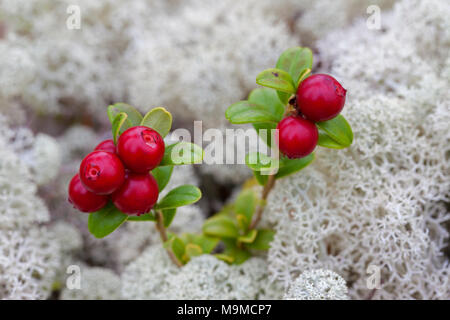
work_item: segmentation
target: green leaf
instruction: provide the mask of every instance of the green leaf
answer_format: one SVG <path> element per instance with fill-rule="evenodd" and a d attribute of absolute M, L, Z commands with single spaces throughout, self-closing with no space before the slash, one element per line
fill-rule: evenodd
<path fill-rule="evenodd" d="M 338 144 L 345 148 L 351 145 L 353 141 L 353 133 L 351 128 L 349 124 L 346 120 L 342 115 L 338 115 L 338 116 L 330 120 L 322 122 L 315 123 L 322 132 L 322 136 L 324 134 L 328 135 L 329 138 L 333 140 Z M 321 143 L 325 142 L 323 136 Z"/>
<path fill-rule="evenodd" d="M 258 231 L 254 229 L 253 229 L 248 232 L 248 233 L 243 236 L 240 236 L 237 241 L 248 244 L 249 243 L 253 243 L 257 237 Z"/>
<path fill-rule="evenodd" d="M 127 114 L 122 112 L 122 113 L 117 114 L 112 123 L 112 130 L 113 140 L 116 145 L 117 141 L 117 140 L 120 133 L 127 129 L 131 127 L 131 123 L 129 122 L 127 118 L 128 118 Z"/>
<path fill-rule="evenodd" d="M 191 204 L 197 202 L 201 198 L 202 194 L 199 188 L 192 185 L 183 185 L 171 190 L 155 207 L 155 209 L 167 209 L 174 208 Z"/>
<path fill-rule="evenodd" d="M 199 256 L 203 254 L 203 251 L 201 247 L 195 244 L 191 243 L 188 243 L 185 248 L 186 254 L 189 258 L 196 257 L 194 256 Z"/>
<path fill-rule="evenodd" d="M 277 62 L 276 68 L 283 70 L 289 73 L 294 82 L 297 83 L 301 75 L 308 69 L 312 69 L 313 57 L 312 51 L 308 48 L 297 47 L 293 47 L 283 52 Z"/>
<path fill-rule="evenodd" d="M 347 147 L 340 144 L 334 140 L 325 132 L 319 128 L 319 134 L 318 145 L 324 147 L 332 149 L 343 149 Z"/>
<path fill-rule="evenodd" d="M 241 264 L 250 258 L 251 254 L 248 251 L 241 248 L 237 246 L 235 241 L 228 239 L 224 239 L 221 241 L 223 241 L 225 245 L 225 249 L 223 253 L 226 256 L 232 257 L 233 259 L 233 264 L 237 264 L 237 265 Z"/>
<path fill-rule="evenodd" d="M 255 171 L 265 171 L 267 172 L 271 170 L 269 169 L 275 168 L 279 166 L 279 160 L 275 158 L 272 158 L 262 153 L 258 152 L 251 152 L 247 154 L 245 158 L 246 164 L 249 168 Z"/>
<path fill-rule="evenodd" d="M 204 235 L 194 235 L 194 237 L 191 242 L 201 247 L 203 252 L 208 254 L 211 253 L 218 244 L 220 240 L 219 238 L 211 237 Z"/>
<path fill-rule="evenodd" d="M 234 124 L 257 123 L 264 123 L 269 122 L 276 123 L 279 121 L 277 116 L 271 113 L 265 106 L 249 102 L 250 101 L 241 101 L 229 106 L 225 113 L 225 116 L 229 122 Z"/>
<path fill-rule="evenodd" d="M 176 208 L 172 208 L 170 209 L 166 209 L 162 210 L 162 212 L 164 224 L 165 227 L 168 228 L 173 220 L 176 214 Z"/>
<path fill-rule="evenodd" d="M 252 220 L 253 215 L 256 207 L 256 197 L 253 190 L 245 190 L 239 195 L 235 202 L 235 207 L 234 205 L 235 212 L 237 216 L 241 215 L 245 217 L 245 219 L 240 219 L 243 229 L 246 230 L 249 224 Z"/>
<path fill-rule="evenodd" d="M 272 88 L 278 91 L 287 93 L 291 94 L 295 94 L 296 90 L 294 82 L 290 74 L 283 70 L 275 68 L 271 68 L 273 69 L 268 69 L 263 71 L 258 75 L 256 79 L 256 83 L 262 86 Z"/>
<path fill-rule="evenodd" d="M 157 182 L 159 192 L 161 192 L 165 187 L 168 183 L 171 177 L 173 170 L 173 166 L 164 166 L 162 167 L 158 167 L 152 170 L 151 172 L 153 176 Z"/>
<path fill-rule="evenodd" d="M 224 238 L 237 238 L 239 234 L 238 229 L 234 221 L 230 218 L 226 216 L 222 215 L 221 216 L 213 217 L 206 220 L 203 226 L 203 233 L 210 236 Z"/>
<path fill-rule="evenodd" d="M 263 107 L 277 118 L 277 122 L 281 121 L 285 108 L 279 99 L 275 90 L 267 88 L 256 88 L 249 94 L 248 101 L 255 104 Z"/>
<path fill-rule="evenodd" d="M 229 264 L 232 264 L 235 259 L 234 257 L 224 254 L 214 254 L 214 256 L 218 259 L 223 261 Z"/>
<path fill-rule="evenodd" d="M 116 229 L 124 222 L 127 220 L 128 216 L 120 211 L 111 203 L 100 210 L 90 214 L 88 221 L 88 228 L 91 233 L 97 238 L 102 238 L 113 232 Z"/>
<path fill-rule="evenodd" d="M 276 179 L 279 179 L 299 171 L 303 169 L 307 166 L 312 163 L 315 157 L 314 153 L 311 153 L 311 154 L 305 157 L 298 159 L 294 159 L 282 158 L 280 162 L 280 166 L 278 171 L 276 175 Z"/>
<path fill-rule="evenodd" d="M 259 105 L 264 107 L 272 114 L 277 118 L 276 123 L 269 122 L 263 123 L 253 123 L 255 130 L 257 130 L 258 134 L 267 145 L 271 146 L 273 141 L 272 130 L 275 130 L 278 122 L 281 121 L 285 108 L 283 104 L 278 97 L 277 91 L 272 89 L 266 88 L 259 88 L 252 91 L 249 96 L 248 101 Z M 266 131 L 262 131 L 264 128 Z"/>
<path fill-rule="evenodd" d="M 122 112 L 126 113 L 131 124 L 131 126 L 139 126 L 143 118 L 139 111 L 138 111 L 130 105 L 123 103 L 116 103 L 116 104 L 108 106 L 107 111 L 108 116 L 111 123 L 113 122 L 117 114 Z"/>
<path fill-rule="evenodd" d="M 166 146 L 164 156 L 159 166 L 164 166 L 181 165 L 201 163 L 203 159 L 204 153 L 201 147 L 195 144 L 186 142 L 179 142 L 174 144 Z"/>
<path fill-rule="evenodd" d="M 274 237 L 275 233 L 274 231 L 266 229 L 259 229 L 256 237 L 252 243 L 246 243 L 246 248 L 258 250 L 267 250 L 270 248 L 270 244 Z"/>
<path fill-rule="evenodd" d="M 136 222 L 143 221 L 156 221 L 156 217 L 155 217 L 153 212 L 148 212 L 150 213 L 142 214 L 139 216 L 129 216 L 127 220 L 128 221 Z"/>
<path fill-rule="evenodd" d="M 149 127 L 153 129 L 159 133 L 164 138 L 170 131 L 172 124 L 172 117 L 171 113 L 166 110 L 166 109 L 162 107 L 158 107 L 149 111 L 142 120 L 140 125 Z"/>

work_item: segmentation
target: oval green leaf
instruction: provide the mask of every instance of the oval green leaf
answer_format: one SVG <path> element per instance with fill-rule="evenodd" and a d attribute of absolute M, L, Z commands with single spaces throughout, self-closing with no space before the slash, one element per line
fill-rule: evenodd
<path fill-rule="evenodd" d="M 182 185 L 172 190 L 160 201 L 158 203 L 155 207 L 155 209 L 169 209 L 187 205 L 192 204 L 196 202 L 201 198 L 202 194 L 199 188 L 192 185 Z"/>
<path fill-rule="evenodd" d="M 116 104 L 108 106 L 107 110 L 108 118 L 112 124 L 117 114 L 122 112 L 126 113 L 131 124 L 131 126 L 139 126 L 143 118 L 139 111 L 138 111 L 133 107 L 132 106 L 125 103 L 116 103 Z"/>
<path fill-rule="evenodd" d="M 201 163 L 203 159 L 204 153 L 203 149 L 197 145 L 192 143 L 184 142 L 179 142 L 174 144 L 173 144 L 166 147 L 163 159 L 159 165 L 160 166 L 164 166 L 181 165 Z"/>
<path fill-rule="evenodd" d="M 172 117 L 171 113 L 166 110 L 166 109 L 162 107 L 158 107 L 149 111 L 142 120 L 141 123 L 142 126 L 146 126 L 151 128 L 158 132 L 164 138 L 170 131 L 172 124 Z"/>
<path fill-rule="evenodd" d="M 88 228 L 91 233 L 97 238 L 102 238 L 108 235 L 118 228 L 121 224 L 127 220 L 128 216 L 119 210 L 111 203 L 100 210 L 96 212 L 90 214 L 88 220 Z"/>
<path fill-rule="evenodd" d="M 276 123 L 279 121 L 277 116 L 273 114 L 270 110 L 264 106 L 247 101 L 241 101 L 229 106 L 225 113 L 225 116 L 229 122 L 234 124 L 257 123 L 264 123 L 269 122 Z"/>
<path fill-rule="evenodd" d="M 322 122 L 317 122 L 316 124 L 319 129 L 326 134 L 333 140 L 338 144 L 344 147 L 347 147 L 351 145 L 353 141 L 353 133 L 351 127 L 347 121 L 342 115 L 338 115 L 338 116 L 330 120 Z"/>
<path fill-rule="evenodd" d="M 315 157 L 314 153 L 311 153 L 311 154 L 303 158 L 297 159 L 291 159 L 285 158 L 281 159 L 279 169 L 276 175 L 276 179 L 279 179 L 297 172 L 303 169 L 313 162 L 313 161 Z"/>
<path fill-rule="evenodd" d="M 248 233 L 244 235 L 239 237 L 238 240 L 240 242 L 248 244 L 254 242 L 257 236 L 258 232 L 257 230 L 253 229 L 248 232 Z"/>
<path fill-rule="evenodd" d="M 151 210 L 151 212 L 144 214 L 143 214 L 139 216 L 129 216 L 127 220 L 128 221 L 136 222 L 143 221 L 156 221 L 156 217 L 155 217 L 153 212 Z"/>
<path fill-rule="evenodd" d="M 176 208 L 172 208 L 170 209 L 166 209 L 162 210 L 163 219 L 164 225 L 167 229 L 168 228 L 172 222 L 176 214 Z"/>
<path fill-rule="evenodd" d="M 273 69 L 268 69 L 263 71 L 258 75 L 256 79 L 256 83 L 262 86 L 274 89 L 281 92 L 293 94 L 296 92 L 296 88 L 292 78 L 290 74 L 283 70 L 275 68 L 271 68 Z"/>

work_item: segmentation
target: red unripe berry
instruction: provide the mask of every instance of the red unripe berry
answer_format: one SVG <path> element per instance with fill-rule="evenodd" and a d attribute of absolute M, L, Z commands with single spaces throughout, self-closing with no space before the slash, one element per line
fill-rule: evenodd
<path fill-rule="evenodd" d="M 278 139 L 279 137 L 278 145 L 281 152 L 289 158 L 301 158 L 306 156 L 313 152 L 318 142 L 318 130 L 315 125 L 315 124 L 298 116 L 289 116 L 278 123 L 277 127 L 278 131 Z"/>
<path fill-rule="evenodd" d="M 80 178 L 82 183 L 88 191 L 101 195 L 105 195 L 110 194 L 117 190 L 123 183 L 125 179 L 125 169 L 121 161 L 116 155 L 109 152 L 101 151 L 94 151 L 85 157 L 81 163 L 80 168 Z"/>
<path fill-rule="evenodd" d="M 131 215 L 140 215 L 149 212 L 157 201 L 159 193 L 157 182 L 151 174 L 147 173 L 143 174 L 129 173 L 123 185 L 116 192 L 112 194 L 111 198 L 115 206 L 124 213 Z"/>
<path fill-rule="evenodd" d="M 128 129 L 120 135 L 117 145 L 117 151 L 119 156 L 127 168 L 136 173 L 146 173 L 158 166 L 164 155 L 165 147 L 163 139 L 158 132 L 148 127 L 142 126 L 137 126 Z"/>
<path fill-rule="evenodd" d="M 78 173 L 72 179 L 69 185 L 68 192 L 69 197 L 68 200 L 74 207 L 80 211 L 89 213 L 97 211 L 104 207 L 108 200 L 108 196 L 98 195 L 88 191 L 82 184 Z"/>
<path fill-rule="evenodd" d="M 97 147 L 93 150 L 96 151 L 103 151 L 112 153 L 116 153 L 116 147 L 113 140 L 111 139 L 107 140 L 106 140 L 97 145 Z"/>
<path fill-rule="evenodd" d="M 345 103 L 346 91 L 337 80 L 330 76 L 325 74 L 315 74 L 303 80 L 299 86 L 297 93 L 297 105 L 299 110 L 304 116 L 308 120 L 316 122 L 329 120 L 337 116 L 342 110 Z"/>

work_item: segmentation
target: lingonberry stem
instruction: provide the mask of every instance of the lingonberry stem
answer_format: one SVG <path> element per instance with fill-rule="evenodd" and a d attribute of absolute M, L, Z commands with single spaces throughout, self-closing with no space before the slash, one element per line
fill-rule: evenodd
<path fill-rule="evenodd" d="M 164 224 L 163 216 L 160 210 L 155 212 L 156 220 L 156 227 L 159 233 L 160 233 L 160 237 L 163 243 L 164 244 L 168 239 L 167 233 Z M 175 255 L 171 250 L 167 248 L 166 250 L 169 256 L 169 257 L 177 267 L 182 267 L 182 265 Z"/>
<path fill-rule="evenodd" d="M 262 218 L 262 214 L 264 209 L 267 198 L 270 192 L 273 188 L 275 184 L 276 179 L 275 178 L 275 174 L 269 176 L 268 180 L 263 189 L 261 195 L 262 203 L 259 205 L 255 214 L 255 217 L 249 227 L 250 230 L 255 228 L 261 219 Z"/>

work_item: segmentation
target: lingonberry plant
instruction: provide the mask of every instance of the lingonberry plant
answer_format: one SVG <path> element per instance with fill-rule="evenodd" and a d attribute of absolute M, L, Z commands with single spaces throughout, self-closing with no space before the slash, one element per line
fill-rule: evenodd
<path fill-rule="evenodd" d="M 346 90 L 332 76 L 320 74 L 311 75 L 313 55 L 309 48 L 294 47 L 283 52 L 274 68 L 263 71 L 257 76 L 256 83 L 266 88 L 258 88 L 251 92 L 247 100 L 238 102 L 230 106 L 226 112 L 226 117 L 232 124 L 252 124 L 261 138 L 273 150 L 281 152 L 281 157 L 268 161 L 270 155 L 259 153 L 246 155 L 246 163 L 253 172 L 256 181 L 263 187 L 261 195 L 257 195 L 252 188 L 246 188 L 234 203 L 215 216 L 207 220 L 203 229 L 204 233 L 222 239 L 225 249 L 220 258 L 233 263 L 241 263 L 249 257 L 252 249 L 267 249 L 274 234 L 271 230 L 257 229 L 267 199 L 277 180 L 301 170 L 314 161 L 314 149 L 318 146 L 336 149 L 341 149 L 350 146 L 353 140 L 353 134 L 350 125 L 340 113 L 345 103 Z M 272 135 L 266 135 L 274 129 L 279 129 Z M 230 218 L 234 215 L 235 219 Z"/>
<path fill-rule="evenodd" d="M 182 250 L 180 254 L 180 239 L 166 231 L 175 216 L 177 208 L 197 202 L 201 197 L 201 192 L 196 186 L 184 185 L 169 191 L 166 196 L 159 200 L 159 193 L 163 190 L 170 180 L 174 165 L 187 165 L 201 162 L 203 158 L 203 151 L 199 146 L 186 142 L 179 142 L 166 147 L 163 138 L 170 130 L 172 123 L 172 115 L 163 108 L 153 108 L 144 117 L 131 106 L 121 102 L 108 107 L 107 111 L 112 127 L 113 139 L 101 142 L 94 151 L 85 157 L 81 163 L 79 172 L 72 179 L 69 186 L 69 201 L 80 211 L 90 213 L 88 224 L 89 231 L 97 238 L 102 238 L 113 232 L 124 222 L 154 221 L 170 257 L 179 267 L 190 258 L 188 245 L 189 241 L 197 243 L 195 254 L 209 253 L 213 248 L 208 237 L 200 235 L 181 243 Z"/>

